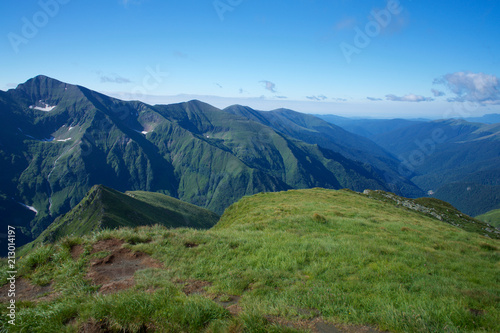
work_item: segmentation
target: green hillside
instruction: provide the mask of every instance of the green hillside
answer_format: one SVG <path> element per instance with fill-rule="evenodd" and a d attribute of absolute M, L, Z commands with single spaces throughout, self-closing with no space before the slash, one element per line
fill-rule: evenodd
<path fill-rule="evenodd" d="M 482 220 L 475 219 L 461 212 L 447 202 L 438 199 L 425 197 L 424 198 L 412 199 L 405 198 L 389 193 L 381 191 L 364 190 L 364 194 L 371 198 L 393 204 L 404 209 L 410 210 L 418 212 L 467 231 L 476 233 L 488 237 L 496 239 L 500 239 L 500 230 L 495 229 L 494 226 Z"/>
<path fill-rule="evenodd" d="M 391 191 L 396 191 L 403 195 L 411 197 L 423 196 L 424 192 L 414 184 L 407 179 L 398 174 L 397 171 L 400 161 L 372 141 L 359 135 L 354 134 L 317 117 L 287 109 L 280 109 L 272 111 L 256 111 L 251 108 L 238 105 L 234 105 L 224 109 L 224 111 L 243 116 L 247 118 L 261 123 L 272 128 L 278 132 L 310 144 L 315 144 L 338 153 L 350 159 L 371 165 L 391 186 Z"/>
<path fill-rule="evenodd" d="M 481 215 L 477 216 L 476 219 L 486 222 L 498 228 L 500 228 L 500 209 L 496 209 Z"/>
<path fill-rule="evenodd" d="M 327 149 L 314 140 L 302 141 L 296 132 L 287 134 L 245 116 L 222 110 L 198 101 L 168 105 L 150 105 L 135 101 L 122 101 L 79 86 L 65 83 L 43 76 L 37 76 L 13 89 L 0 93 L 0 194 L 7 200 L 0 200 L 0 210 L 13 215 L 13 209 L 32 207 L 37 211 L 36 216 L 29 210 L 16 222 L 16 226 L 23 227 L 29 237 L 37 237 L 59 216 L 68 212 L 80 202 L 94 185 L 103 184 L 119 191 L 136 190 L 162 193 L 221 214 L 229 206 L 243 196 L 263 192 L 318 187 L 337 189 L 346 187 L 360 192 L 366 188 L 399 191 L 388 186 L 384 172 L 392 168 L 386 156 L 376 157 L 376 153 L 388 155 L 380 149 L 370 149 L 379 164 L 375 167 L 367 163 L 338 152 L 362 152 L 367 143 L 365 139 L 341 139 L 338 134 L 338 151 Z M 415 186 L 403 179 L 410 190 L 415 190 Z M 327 130 L 333 133 L 337 130 L 331 125 Z M 312 121 L 304 129 L 314 125 Z"/>
<path fill-rule="evenodd" d="M 68 213 L 58 218 L 31 244 L 25 247 L 30 248 L 44 242 L 53 242 L 65 236 L 84 236 L 103 229 L 116 229 L 122 227 L 133 227 L 159 224 L 168 228 L 187 227 L 201 229 L 208 229 L 217 223 L 219 216 L 211 211 L 192 205 L 162 194 L 139 191 L 126 192 L 125 194 L 101 185 L 95 185 L 79 204 Z"/>
<path fill-rule="evenodd" d="M 42 299 L 17 303 L 16 324 L 10 331 L 58 332 L 99 331 L 124 332 L 334 332 L 500 332 L 499 241 L 455 227 L 423 212 L 414 211 L 387 201 L 344 190 L 311 189 L 259 194 L 241 199 L 226 210 L 219 223 L 211 230 L 171 229 L 160 226 L 104 231 L 85 237 L 66 237 L 54 245 L 47 245 L 34 250 L 18 262 L 19 276 L 36 285 L 47 285 Z M 160 263 L 135 272 L 134 283 L 116 293 L 103 292 L 110 286 L 91 282 L 98 269 L 112 268 L 113 257 L 131 250 L 138 251 L 132 258 L 149 254 Z M 2 325 L 6 326 L 6 316 L 2 315 Z M 97 250 L 107 244 L 105 252 Z"/>

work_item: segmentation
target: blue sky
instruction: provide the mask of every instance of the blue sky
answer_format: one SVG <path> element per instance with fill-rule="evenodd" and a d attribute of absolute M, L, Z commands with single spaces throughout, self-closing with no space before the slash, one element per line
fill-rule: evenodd
<path fill-rule="evenodd" d="M 197 98 L 220 107 L 241 103 L 262 110 L 284 107 L 308 113 L 328 113 L 347 116 L 384 117 L 429 117 L 436 118 L 500 113 L 500 2 L 496 0 L 463 1 L 391 0 L 292 0 L 288 1 L 234 0 L 100 0 L 51 0 L 29 1 L 0 1 L 0 10 L 3 14 L 0 23 L 0 90 L 8 90 L 39 73 L 125 99 L 139 99 L 151 103 L 171 103 Z"/>

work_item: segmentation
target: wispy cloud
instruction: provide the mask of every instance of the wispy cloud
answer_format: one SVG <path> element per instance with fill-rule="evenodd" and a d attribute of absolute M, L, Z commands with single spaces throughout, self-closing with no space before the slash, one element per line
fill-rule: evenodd
<path fill-rule="evenodd" d="M 216 86 L 222 89 L 223 88 L 222 85 L 221 85 L 218 83 L 214 83 Z"/>
<path fill-rule="evenodd" d="M 398 96 L 391 94 L 387 95 L 386 94 L 386 99 L 390 101 L 405 102 L 418 102 L 433 101 L 434 99 L 430 97 L 425 97 L 420 95 L 410 94 L 403 96 Z"/>
<path fill-rule="evenodd" d="M 108 83 L 125 84 L 133 82 L 129 79 L 115 74 L 110 75 L 106 75 L 101 72 L 98 72 L 98 75 L 100 75 L 100 79 L 101 83 Z"/>
<path fill-rule="evenodd" d="M 307 99 L 317 101 L 323 101 L 327 99 L 328 98 L 324 95 L 315 95 L 311 96 L 306 96 Z"/>
<path fill-rule="evenodd" d="M 333 101 L 338 102 L 347 102 L 347 99 L 343 98 L 332 98 Z"/>
<path fill-rule="evenodd" d="M 279 96 L 278 95 L 274 96 L 275 98 L 280 99 L 288 99 L 288 97 L 286 96 Z"/>
<path fill-rule="evenodd" d="M 443 84 L 456 96 L 447 100 L 451 102 L 471 102 L 485 105 L 500 104 L 500 81 L 498 77 L 494 75 L 490 75 L 482 73 L 462 72 L 451 73 L 439 78 L 434 81 L 435 84 Z"/>
<path fill-rule="evenodd" d="M 384 99 L 372 97 L 367 97 L 368 100 L 373 101 L 381 101 Z"/>
<path fill-rule="evenodd" d="M 264 83 L 264 87 L 265 89 L 270 91 L 274 93 L 276 93 L 276 87 L 275 83 L 265 80 L 263 80 L 259 82 L 262 83 Z"/>
<path fill-rule="evenodd" d="M 433 92 L 434 97 L 440 97 L 446 95 L 445 93 L 436 89 L 431 89 L 432 94 Z"/>

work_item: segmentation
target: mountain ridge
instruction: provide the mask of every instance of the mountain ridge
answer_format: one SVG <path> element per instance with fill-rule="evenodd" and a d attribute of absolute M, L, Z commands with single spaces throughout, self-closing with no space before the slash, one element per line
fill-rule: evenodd
<path fill-rule="evenodd" d="M 361 161 L 356 161 L 321 146 L 315 140 L 309 143 L 248 118 L 221 110 L 200 101 L 196 101 L 167 105 L 150 105 L 137 101 L 122 101 L 80 86 L 69 84 L 43 76 L 38 76 L 0 95 L 2 127 L 7 129 L 0 132 L 0 165 L 5 172 L 0 178 L 0 195 L 35 208 L 38 213 L 32 218 L 27 217 L 17 225 L 28 232 L 27 236 L 36 237 L 57 217 L 75 207 L 94 184 L 103 184 L 119 191 L 140 190 L 162 193 L 219 213 L 243 196 L 262 192 L 314 187 L 364 189 L 392 190 L 387 184 L 383 172 Z M 10 204 L 0 202 L 4 211 Z"/>

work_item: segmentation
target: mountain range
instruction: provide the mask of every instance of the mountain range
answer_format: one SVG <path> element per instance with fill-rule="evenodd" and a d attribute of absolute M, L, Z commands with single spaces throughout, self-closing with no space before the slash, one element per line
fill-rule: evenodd
<path fill-rule="evenodd" d="M 367 188 L 392 191 L 405 196 L 417 196 L 422 193 L 421 189 L 396 171 L 399 160 L 369 140 L 312 116 L 286 110 L 264 113 L 240 106 L 235 106 L 222 110 L 198 101 L 169 105 L 150 105 L 136 101 L 128 102 L 112 98 L 80 86 L 68 84 L 45 76 L 38 76 L 13 89 L 0 93 L 0 166 L 3 171 L 0 177 L 0 209 L 9 219 L 2 224 L 14 223 L 27 238 L 37 237 L 60 215 L 66 213 L 80 202 L 93 185 L 102 184 L 122 192 L 139 190 L 165 194 L 221 214 L 228 206 L 244 196 L 262 192 L 318 187 L 335 189 L 346 188 L 361 191 Z"/>
<path fill-rule="evenodd" d="M 0 206 L 0 212 L 5 218 L 2 223 L 20 227 L 19 242 L 23 244 L 37 237 L 58 217 L 74 208 L 94 185 L 101 184 L 120 191 L 149 191 L 167 195 L 220 214 L 230 205 L 244 196 L 258 193 L 318 187 L 334 189 L 347 188 L 357 191 L 367 189 L 388 191 L 407 197 L 420 197 L 426 194 L 449 202 L 467 214 L 475 216 L 500 207 L 500 124 L 476 123 L 454 119 L 436 121 L 395 119 L 390 120 L 352 119 L 329 115 L 318 117 L 289 110 L 260 111 L 236 104 L 222 110 L 197 100 L 172 105 L 150 105 L 137 101 L 122 101 L 77 85 L 68 84 L 45 76 L 37 76 L 13 89 L 0 93 Z"/>
<path fill-rule="evenodd" d="M 481 117 L 462 119 L 428 120 L 384 119 L 351 119 L 327 115 L 321 117 L 355 133 L 368 138 L 400 160 L 399 171 L 431 196 L 449 202 L 467 214 L 475 216 L 500 207 L 500 123 L 493 123 L 498 119 L 498 115 L 488 115 Z"/>

